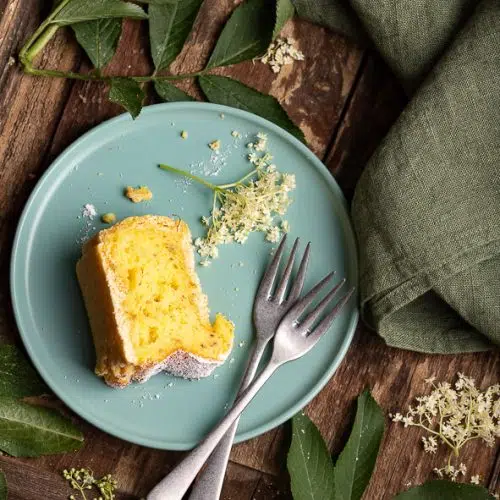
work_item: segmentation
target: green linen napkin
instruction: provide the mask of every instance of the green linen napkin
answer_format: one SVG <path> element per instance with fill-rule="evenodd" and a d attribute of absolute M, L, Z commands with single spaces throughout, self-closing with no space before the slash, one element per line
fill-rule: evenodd
<path fill-rule="evenodd" d="M 349 8 L 355 13 L 359 22 L 412 97 L 410 102 L 371 158 L 357 185 L 352 206 L 352 214 L 359 245 L 361 309 L 364 320 L 379 332 L 389 345 L 418 351 L 447 353 L 486 350 L 500 343 L 500 2 L 496 0 L 473 2 L 469 0 L 352 0 L 342 3 L 342 12 L 336 15 L 341 0 L 294 0 L 299 14 L 353 36 L 357 34 L 355 22 L 347 22 Z"/>

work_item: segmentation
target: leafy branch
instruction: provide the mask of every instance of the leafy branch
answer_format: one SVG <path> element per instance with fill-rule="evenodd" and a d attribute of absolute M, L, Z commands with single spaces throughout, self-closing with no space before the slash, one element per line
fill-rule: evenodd
<path fill-rule="evenodd" d="M 246 110 L 267 118 L 288 131 L 303 141 L 304 136 L 275 98 L 261 93 L 231 78 L 212 75 L 214 69 L 253 59 L 264 54 L 272 40 L 278 35 L 286 21 L 294 15 L 294 8 L 290 0 L 275 0 L 274 14 L 269 16 L 269 0 L 247 0 L 236 8 L 226 23 L 204 68 L 198 72 L 181 74 L 172 74 L 168 72 L 170 66 L 182 50 L 202 5 L 204 0 L 149 0 L 140 2 L 148 5 L 146 9 L 130 1 L 118 0 L 60 0 L 47 18 L 30 37 L 19 53 L 19 59 L 26 73 L 34 76 L 71 79 L 107 84 L 109 88 L 109 99 L 125 108 L 135 119 L 140 113 L 147 89 L 144 85 L 151 81 L 158 96 L 165 101 L 189 101 L 194 99 L 171 82 L 195 78 L 209 101 Z M 149 75 L 106 75 L 101 72 L 115 55 L 122 30 L 122 22 L 124 18 L 147 21 L 149 25 L 150 52 L 155 70 Z M 79 44 L 85 51 L 93 66 L 92 71 L 84 73 L 40 68 L 33 62 L 61 27 L 71 27 Z"/>

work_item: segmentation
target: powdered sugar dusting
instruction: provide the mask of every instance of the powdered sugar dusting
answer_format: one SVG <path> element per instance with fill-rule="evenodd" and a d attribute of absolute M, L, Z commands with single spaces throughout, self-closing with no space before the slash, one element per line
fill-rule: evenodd
<path fill-rule="evenodd" d="M 215 177 L 219 175 L 223 169 L 227 166 L 229 159 L 232 154 L 234 149 L 238 148 L 243 138 L 248 136 L 248 134 L 243 135 L 243 134 L 237 131 L 232 131 L 231 134 L 232 142 L 221 146 L 217 149 L 212 151 L 208 159 L 190 163 L 188 171 L 193 175 L 205 177 Z M 181 178 L 174 181 L 177 188 L 181 189 L 184 194 L 188 193 L 188 189 L 193 183 L 192 179 L 185 178 Z"/>
<path fill-rule="evenodd" d="M 88 218 L 92 220 L 97 214 L 97 210 L 93 204 L 88 203 L 84 205 L 82 212 L 82 216 Z"/>
<path fill-rule="evenodd" d="M 204 358 L 182 350 L 176 351 L 160 362 L 155 364 L 135 375 L 133 380 L 140 383 L 143 383 L 153 376 L 163 371 L 173 376 L 194 380 L 210 376 L 217 367 L 223 364 L 232 348 L 232 344 L 227 351 L 219 360 L 213 360 Z M 171 387 L 173 383 L 167 385 Z"/>
<path fill-rule="evenodd" d="M 77 239 L 77 243 L 81 245 L 87 241 L 90 238 L 91 232 L 97 228 L 93 224 L 93 222 L 98 213 L 95 206 L 90 203 L 88 203 L 83 206 L 81 210 L 81 215 L 77 218 L 83 218 L 84 224 L 80 231 L 79 235 Z"/>

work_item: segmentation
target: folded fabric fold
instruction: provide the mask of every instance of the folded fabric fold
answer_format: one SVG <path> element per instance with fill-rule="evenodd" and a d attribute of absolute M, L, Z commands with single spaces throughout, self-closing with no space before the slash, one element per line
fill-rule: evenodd
<path fill-rule="evenodd" d="M 448 13 L 442 11 L 450 6 L 424 0 L 390 2 L 383 0 L 362 3 L 353 0 L 351 4 L 376 45 L 409 88 L 423 77 L 423 82 L 370 160 L 357 185 L 352 207 L 353 220 L 359 241 L 361 306 L 364 320 L 379 332 L 391 346 L 427 352 L 456 352 L 485 350 L 500 342 L 500 1 L 482 0 L 465 21 L 465 13 L 469 14 L 471 2 L 453 0 Z M 380 11 L 387 15 L 389 5 L 395 15 L 389 19 L 386 27 L 380 26 Z M 415 33 L 410 32 L 408 14 L 416 11 L 420 17 L 414 20 Z M 428 28 L 428 37 L 423 34 L 421 25 Z M 429 73 L 428 65 L 439 56 Z"/>

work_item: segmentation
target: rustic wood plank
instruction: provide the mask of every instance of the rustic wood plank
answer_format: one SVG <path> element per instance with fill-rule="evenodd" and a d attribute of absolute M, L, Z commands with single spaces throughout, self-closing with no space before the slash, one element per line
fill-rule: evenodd
<path fill-rule="evenodd" d="M 4 15 L 8 2 L 8 0 L 0 0 L 0 18 Z"/>
<path fill-rule="evenodd" d="M 19 212 L 34 184 L 34 177 L 41 167 L 41 159 L 45 156 L 63 109 L 72 83 L 66 81 L 33 78 L 22 73 L 17 65 L 12 63 L 23 43 L 47 14 L 47 6 L 37 0 L 8 0 L 0 20 L 0 62 L 2 70 L 0 76 L 0 181 L 2 188 L 0 199 L 0 270 L 1 281 L 0 290 L 0 338 L 12 341 L 17 335 L 12 318 L 9 301 L 8 282 L 9 251 Z M 78 66 L 79 56 L 65 33 L 58 33 L 39 60 L 41 66 L 57 66 L 70 71 Z"/>
<path fill-rule="evenodd" d="M 304 132 L 308 146 L 318 157 L 323 158 L 339 121 L 362 59 L 362 51 L 349 43 L 343 38 L 324 29 L 299 19 L 294 19 L 287 23 L 283 31 L 283 36 L 295 38 L 298 47 L 305 55 L 304 62 L 296 62 L 291 66 L 284 66 L 277 76 L 266 66 L 260 63 L 247 62 L 233 68 L 223 69 L 220 73 L 233 77 L 265 93 L 269 93 L 279 100 L 291 118 Z"/>
<path fill-rule="evenodd" d="M 257 488 L 262 476 L 262 473 L 246 467 L 236 464 L 230 463 L 227 470 L 225 480 L 221 494 L 221 497 L 225 500 L 253 500 L 255 491 Z"/>
<path fill-rule="evenodd" d="M 359 80 L 345 113 L 332 147 L 325 159 L 325 163 L 342 188 L 346 197 L 351 200 L 356 183 L 370 157 L 406 104 L 407 98 L 401 86 L 384 63 L 376 54 L 370 53 L 365 59 Z"/>
<path fill-rule="evenodd" d="M 277 499 L 282 500 L 292 500 L 292 496 L 289 487 L 289 481 L 287 475 L 282 475 L 278 478 L 267 474 L 263 474 L 252 496 L 252 500 L 273 500 Z"/>
<path fill-rule="evenodd" d="M 51 467 L 39 459 L 34 460 L 16 459 L 5 456 L 0 456 L 0 468 L 6 476 L 9 488 L 9 500 L 59 500 L 64 499 L 74 492 L 63 477 L 61 473 L 64 467 L 82 466 L 81 462 L 67 462 Z M 221 497 L 224 500 L 271 500 L 277 498 L 285 500 L 286 496 L 286 489 L 278 479 L 239 465 L 230 463 Z M 118 480 L 117 500 L 137 500 L 144 497 L 148 492 L 163 476 L 168 470 L 163 470 L 160 475 L 156 474 L 158 470 L 149 449 L 137 447 L 135 457 L 140 459 L 136 462 L 132 462 L 128 478 L 122 471 L 114 472 L 113 476 Z M 91 463 L 86 462 L 85 466 L 93 469 L 96 477 L 106 473 L 109 469 L 103 468 L 98 458 Z M 141 476 L 147 476 L 147 482 L 141 485 L 136 480 Z M 103 455 L 107 450 L 103 449 Z"/>
<path fill-rule="evenodd" d="M 62 476 L 53 471 L 48 471 L 41 469 L 36 461 L 31 463 L 12 458 L 5 456 L 0 456 L 0 467 L 6 478 L 8 486 L 8 495 L 9 500 L 38 500 L 43 497 L 49 500 L 58 500 L 69 497 L 69 491 Z"/>
<path fill-rule="evenodd" d="M 273 429 L 257 437 L 234 446 L 231 453 L 231 460 L 235 462 L 261 471 L 267 473 L 276 475 L 280 475 L 280 462 L 278 455 L 279 450 L 273 449 L 273 443 L 275 442 L 277 435 L 282 430 Z"/>
<path fill-rule="evenodd" d="M 269 67 L 257 61 L 250 61 L 216 70 L 215 73 L 234 78 L 264 93 L 270 94 L 278 99 L 292 119 L 304 132 L 308 145 L 319 157 L 323 157 L 330 142 L 355 79 L 362 57 L 362 51 L 339 36 L 323 28 L 299 19 L 293 19 L 287 23 L 282 32 L 282 36 L 291 37 L 297 41 L 297 47 L 305 54 L 305 61 L 283 67 L 279 74 L 275 75 Z M 216 2 L 206 0 L 186 47 L 172 66 L 172 72 L 176 74 L 196 72 L 203 68 L 221 28 L 229 13 L 234 7 L 234 2 L 227 0 Z M 201 98 L 201 93 L 193 81 L 178 83 L 179 87 L 191 94 Z"/>

